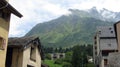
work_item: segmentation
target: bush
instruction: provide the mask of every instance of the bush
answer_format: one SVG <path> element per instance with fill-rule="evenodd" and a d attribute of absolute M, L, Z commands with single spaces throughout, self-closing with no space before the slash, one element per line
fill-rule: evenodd
<path fill-rule="evenodd" d="M 49 60 L 51 60 L 51 55 L 49 54 L 45 54 L 45 58 Z"/>
<path fill-rule="evenodd" d="M 61 59 L 56 59 L 54 63 L 55 64 L 62 64 L 63 60 Z"/>
<path fill-rule="evenodd" d="M 65 62 L 63 62 L 63 67 L 72 67 L 71 63 Z"/>

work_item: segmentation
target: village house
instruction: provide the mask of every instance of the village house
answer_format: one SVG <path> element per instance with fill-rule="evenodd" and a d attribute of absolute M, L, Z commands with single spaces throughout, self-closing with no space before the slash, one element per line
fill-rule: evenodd
<path fill-rule="evenodd" d="M 52 53 L 51 56 L 51 60 L 59 59 L 64 58 L 65 58 L 65 53 Z"/>
<path fill-rule="evenodd" d="M 100 26 L 98 27 L 97 28 L 97 32 L 94 38 L 93 52 L 94 60 L 94 64 L 98 67 L 107 67 L 108 63 L 108 57 L 109 53 L 113 52 L 117 52 L 118 50 L 117 46 L 118 48 L 117 43 L 114 30 L 113 26 Z"/>
<path fill-rule="evenodd" d="M 7 48 L 8 36 L 9 29 L 10 23 L 10 19 L 11 13 L 21 18 L 22 16 L 19 12 L 8 3 L 8 0 L 7 1 L 5 0 L 0 0 L 0 61 L 1 59 L 0 63 L 0 67 L 5 67 L 5 63 L 6 55 Z"/>
<path fill-rule="evenodd" d="M 6 67 L 41 67 L 41 60 L 43 60 L 43 52 L 41 46 L 41 44 L 39 38 L 31 37 L 23 37 L 19 38 L 9 38 L 8 43 L 8 49 L 6 59 Z"/>

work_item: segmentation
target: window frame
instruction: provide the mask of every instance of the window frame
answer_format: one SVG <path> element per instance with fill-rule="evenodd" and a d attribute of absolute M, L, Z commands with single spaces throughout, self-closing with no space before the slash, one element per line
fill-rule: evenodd
<path fill-rule="evenodd" d="M 0 37 L 0 50 L 5 50 L 6 44 L 6 42 L 4 38 L 2 37 Z"/>
<path fill-rule="evenodd" d="M 33 44 L 30 49 L 30 60 L 31 60 L 35 62 L 36 62 L 36 48 Z"/>

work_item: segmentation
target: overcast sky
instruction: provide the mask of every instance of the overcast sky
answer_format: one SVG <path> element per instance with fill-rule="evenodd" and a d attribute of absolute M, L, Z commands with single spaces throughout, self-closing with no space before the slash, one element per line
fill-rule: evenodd
<path fill-rule="evenodd" d="M 89 9 L 93 7 L 94 6 L 98 8 L 96 9 L 100 9 L 105 8 L 112 11 L 119 12 L 120 10 L 120 0 L 10 0 L 10 4 L 18 10 L 23 16 L 22 18 L 19 18 L 13 15 L 12 15 L 11 19 L 9 37 L 19 37 L 23 36 L 33 27 L 37 24 L 40 23 L 54 19 L 64 14 L 67 14 L 71 13 L 67 10 L 71 8 L 72 9 L 81 9 L 79 10 L 85 9 Z"/>

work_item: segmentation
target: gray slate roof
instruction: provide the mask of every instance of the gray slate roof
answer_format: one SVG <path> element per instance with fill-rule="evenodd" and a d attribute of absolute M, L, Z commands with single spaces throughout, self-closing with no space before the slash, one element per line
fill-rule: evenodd
<path fill-rule="evenodd" d="M 36 37 L 23 37 L 19 38 L 15 37 L 16 38 L 9 38 L 8 42 L 8 46 L 19 46 L 17 47 L 22 46 L 23 46 L 27 44 L 31 41 L 32 41 L 36 39 Z"/>
<path fill-rule="evenodd" d="M 113 26 L 98 26 L 97 28 L 97 32 L 100 38 L 101 37 L 115 37 L 115 33 L 114 28 Z"/>
<path fill-rule="evenodd" d="M 41 44 L 40 39 L 37 37 L 25 37 L 17 38 L 19 37 L 15 37 L 13 38 L 9 38 L 8 43 L 8 48 L 20 48 L 22 50 L 26 49 L 31 46 L 34 45 L 36 45 L 38 47 L 42 60 L 44 60 L 44 55 Z M 31 44 L 32 43 L 34 44 Z"/>
<path fill-rule="evenodd" d="M 8 9 L 8 11 L 9 11 L 15 15 L 21 18 L 23 15 L 21 14 L 13 7 L 5 0 L 0 0 L 0 8 L 3 9 Z"/>

